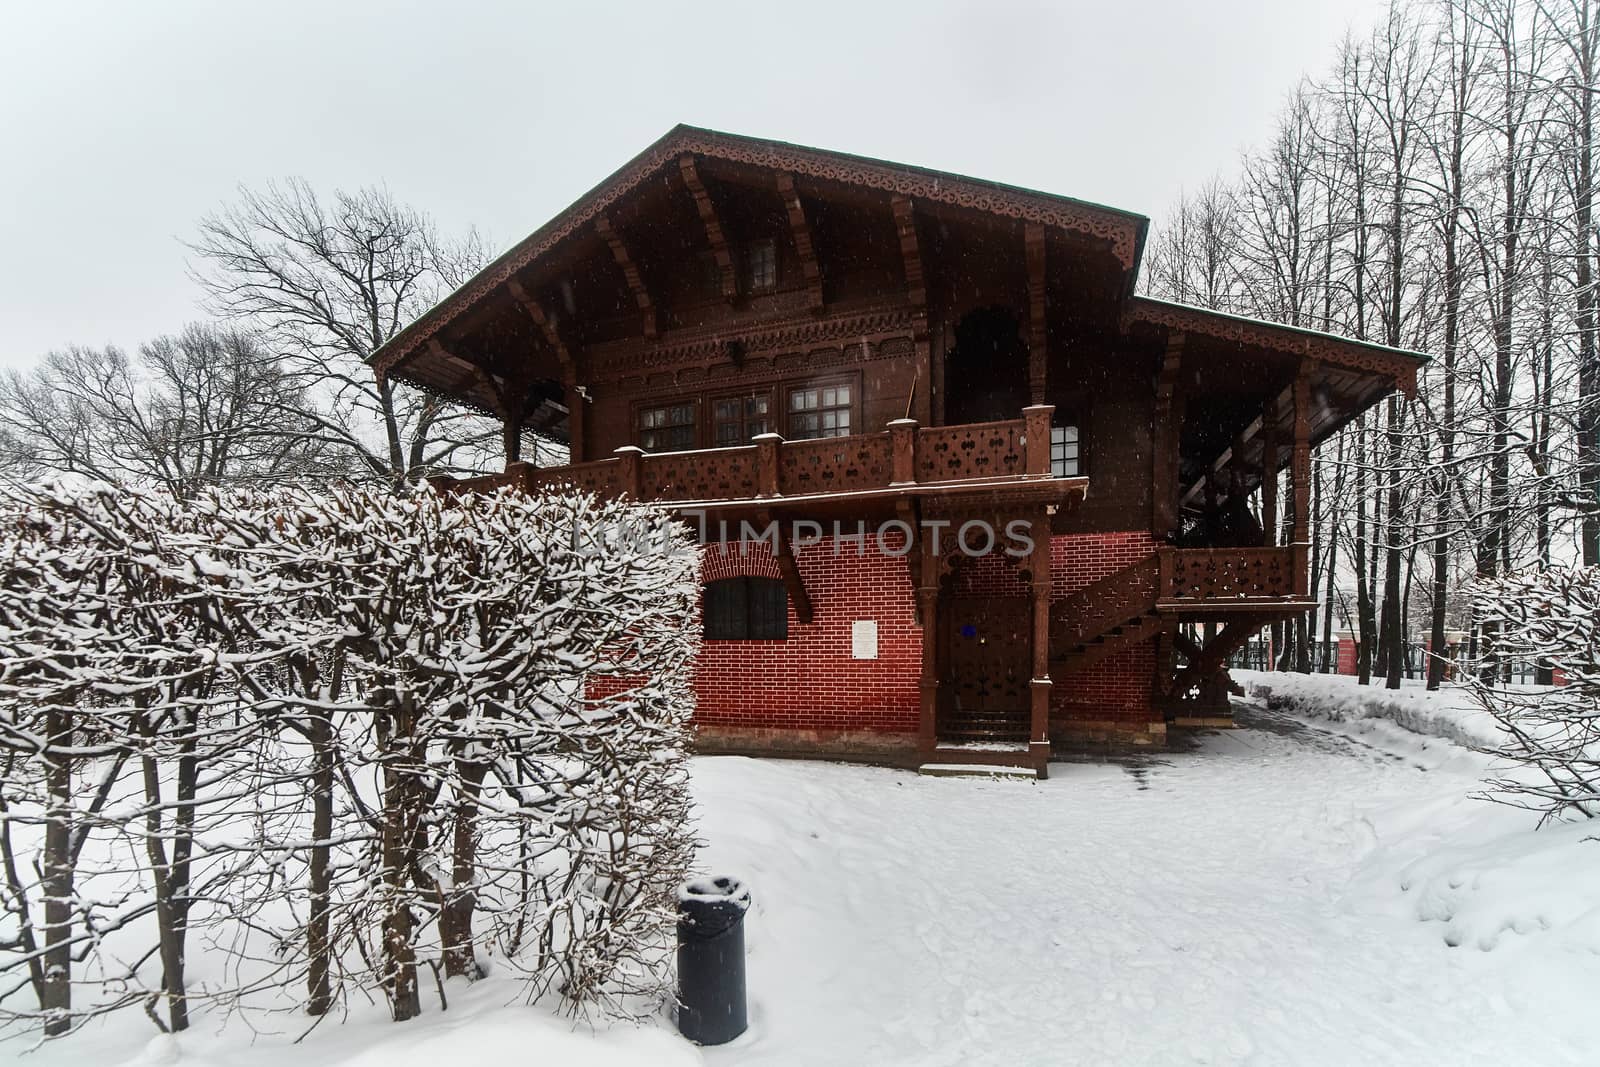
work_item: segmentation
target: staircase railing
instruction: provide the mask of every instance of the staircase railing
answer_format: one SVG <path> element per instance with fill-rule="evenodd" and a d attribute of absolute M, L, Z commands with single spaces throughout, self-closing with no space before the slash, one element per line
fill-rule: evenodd
<path fill-rule="evenodd" d="M 1242 608 L 1262 601 L 1297 596 L 1304 581 L 1298 575 L 1304 564 L 1304 554 L 1298 546 L 1277 547 L 1191 548 L 1161 548 L 1146 558 L 1102 578 L 1051 606 L 1051 638 L 1053 655 L 1061 655 L 1164 605 L 1216 606 L 1237 604 Z"/>
<path fill-rule="evenodd" d="M 1160 587 L 1161 563 L 1157 554 L 1112 573 L 1077 591 L 1052 606 L 1051 629 L 1052 650 L 1058 654 L 1090 641 L 1111 629 L 1154 609 Z"/>

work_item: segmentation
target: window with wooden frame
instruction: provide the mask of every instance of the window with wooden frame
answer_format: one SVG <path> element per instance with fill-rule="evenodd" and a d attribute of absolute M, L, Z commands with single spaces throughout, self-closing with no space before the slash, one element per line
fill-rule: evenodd
<path fill-rule="evenodd" d="M 848 436 L 852 433 L 854 388 L 850 381 L 842 380 L 832 382 L 814 383 L 791 388 L 788 392 L 786 437 L 793 440 Z"/>
<path fill-rule="evenodd" d="M 744 395 L 715 398 L 712 403 L 713 443 L 715 447 L 727 447 L 745 445 L 756 435 L 770 432 L 770 392 L 763 391 Z"/>
<path fill-rule="evenodd" d="M 1058 425 L 1051 426 L 1050 451 L 1050 470 L 1054 477 L 1077 477 L 1081 472 L 1080 435 L 1078 426 L 1074 424 Z"/>
<path fill-rule="evenodd" d="M 706 640 L 785 640 L 787 636 L 787 591 L 782 580 L 758 577 L 736 577 L 709 582 L 704 587 L 703 635 Z"/>
<path fill-rule="evenodd" d="M 752 242 L 746 246 L 744 257 L 746 292 L 757 292 L 771 290 L 777 286 L 777 260 L 776 243 L 771 238 Z"/>
<path fill-rule="evenodd" d="M 697 445 L 695 415 L 695 406 L 691 401 L 661 406 L 640 408 L 637 414 L 637 439 L 639 447 L 650 452 L 681 451 L 694 449 Z"/>

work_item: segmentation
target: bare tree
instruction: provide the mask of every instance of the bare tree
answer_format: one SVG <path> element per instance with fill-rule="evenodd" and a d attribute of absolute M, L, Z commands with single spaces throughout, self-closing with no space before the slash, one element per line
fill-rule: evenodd
<path fill-rule="evenodd" d="M 313 420 L 321 439 L 347 456 L 361 476 L 397 487 L 456 465 L 456 459 L 497 435 L 499 429 L 432 396 L 375 380 L 364 359 L 479 269 L 486 258 L 476 232 L 454 242 L 442 239 L 429 215 L 398 203 L 381 187 L 334 193 L 326 203 L 301 179 L 254 190 L 242 190 L 238 201 L 204 217 L 191 249 L 199 261 L 193 273 L 218 315 L 263 329 L 277 347 L 287 371 L 303 392 L 292 413 Z"/>
<path fill-rule="evenodd" d="M 104 480 L 158 487 L 180 497 L 192 496 L 202 486 L 262 483 L 297 477 L 323 477 L 339 471 L 328 448 L 309 423 L 290 414 L 302 406 L 303 392 L 253 332 L 247 330 L 194 324 L 177 335 L 157 337 L 131 357 L 118 348 L 73 347 L 48 354 L 37 368 L 0 377 L 0 467 L 16 478 L 68 472 Z"/>

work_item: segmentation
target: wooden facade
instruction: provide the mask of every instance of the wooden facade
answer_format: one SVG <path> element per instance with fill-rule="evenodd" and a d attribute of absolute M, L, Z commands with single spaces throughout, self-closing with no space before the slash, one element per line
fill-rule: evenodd
<path fill-rule="evenodd" d="M 1226 655 L 1264 624 L 1307 609 L 1309 450 L 1392 389 L 1413 387 L 1418 355 L 1133 296 L 1147 220 L 1115 209 L 960 176 L 679 126 L 374 354 L 374 371 L 492 414 L 505 425 L 506 472 L 468 481 L 440 480 L 449 491 L 559 483 L 672 504 L 718 542 L 745 523 L 902 523 L 911 536 L 892 553 L 897 578 L 847 602 L 832 587 L 852 585 L 850 563 L 822 563 L 815 545 L 772 544 L 770 566 L 786 588 L 792 636 L 829 633 L 830 614 L 908 614 L 903 660 L 859 666 L 860 682 L 808 725 L 802 710 L 781 722 L 708 693 L 702 739 L 731 747 L 853 752 L 927 761 L 1013 762 L 1043 771 L 1053 740 L 1160 741 L 1166 720 L 1218 701 Z M 1025 557 L 975 559 L 948 534 L 975 520 L 1045 532 Z M 775 662 L 773 678 L 806 680 L 806 668 L 757 643 L 717 648 L 718 663 Z M 520 461 L 527 432 L 567 443 L 570 463 L 540 470 Z M 1117 715 L 1101 715 L 1077 698 L 1116 691 Z M 1263 485 L 1264 515 L 1250 514 L 1244 501 Z M 1286 516 L 1276 513 L 1281 478 L 1287 477 Z"/>

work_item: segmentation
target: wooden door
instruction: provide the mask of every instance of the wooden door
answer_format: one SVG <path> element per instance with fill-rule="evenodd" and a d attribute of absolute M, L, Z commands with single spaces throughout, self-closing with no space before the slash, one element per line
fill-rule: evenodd
<path fill-rule="evenodd" d="M 942 691 L 946 695 L 941 733 L 951 737 L 1008 739 L 1014 734 L 1026 739 L 1030 708 L 1031 608 L 1027 597 L 951 597 L 940 609 L 944 662 Z"/>

